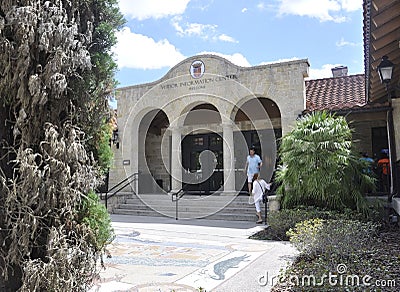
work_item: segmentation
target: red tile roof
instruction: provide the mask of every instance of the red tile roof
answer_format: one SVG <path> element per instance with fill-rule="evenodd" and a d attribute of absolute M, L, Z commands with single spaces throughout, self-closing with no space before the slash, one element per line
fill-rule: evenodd
<path fill-rule="evenodd" d="M 311 80 L 306 80 L 306 111 L 310 112 L 318 110 L 338 110 L 355 109 L 367 106 L 365 95 L 365 79 L 364 74 L 359 74 L 357 75 L 344 76 L 340 77 Z"/>

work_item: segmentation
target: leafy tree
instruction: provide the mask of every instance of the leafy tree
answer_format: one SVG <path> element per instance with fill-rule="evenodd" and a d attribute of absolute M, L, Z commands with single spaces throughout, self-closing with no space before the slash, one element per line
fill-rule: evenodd
<path fill-rule="evenodd" d="M 280 155 L 283 166 L 277 171 L 277 181 L 281 183 L 277 193 L 282 195 L 282 206 L 288 208 L 300 205 L 309 205 L 336 210 L 343 210 L 347 208 L 355 209 L 361 212 L 367 212 L 367 204 L 364 195 L 367 190 L 374 188 L 374 179 L 361 170 L 365 169 L 365 163 L 359 159 L 352 147 L 352 133 L 344 117 L 334 115 L 324 111 L 309 114 L 298 120 L 294 129 L 283 137 L 280 146 Z"/>
<path fill-rule="evenodd" d="M 77 215 L 77 210 L 82 210 L 87 194 L 101 182 L 101 171 L 91 152 L 96 152 L 103 135 L 98 134 L 100 128 L 106 123 L 109 116 L 108 99 L 115 86 L 114 74 L 116 66 L 109 51 L 116 41 L 114 33 L 124 23 L 116 0 L 52 1 L 36 0 L 5 0 L 0 2 L 0 126 L 0 228 L 0 291 L 85 291 L 96 274 L 96 262 L 102 252 L 87 235 L 92 231 L 90 225 Z"/>

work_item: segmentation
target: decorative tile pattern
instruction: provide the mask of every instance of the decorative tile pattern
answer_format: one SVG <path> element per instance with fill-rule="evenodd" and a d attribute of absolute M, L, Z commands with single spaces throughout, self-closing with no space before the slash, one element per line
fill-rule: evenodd
<path fill-rule="evenodd" d="M 206 291 L 210 291 L 241 270 L 260 256 L 263 252 L 247 252 L 235 251 L 220 259 L 215 262 L 211 263 L 205 267 L 204 267 L 176 282 L 182 284 L 191 285 L 197 287 L 204 287 Z"/>
<path fill-rule="evenodd" d="M 199 286 L 209 291 L 218 287 L 246 268 L 266 253 L 273 251 L 274 243 L 250 240 L 247 234 L 256 232 L 255 227 L 243 228 L 225 227 L 196 226 L 175 224 L 143 223 L 123 223 L 113 222 L 116 238 L 108 248 L 111 258 L 105 258 L 104 262 L 106 269 L 101 271 L 99 279 L 95 282 L 93 288 L 88 292 L 99 292 L 128 291 L 145 292 L 198 291 Z M 253 283 L 255 279 L 248 279 Z"/>

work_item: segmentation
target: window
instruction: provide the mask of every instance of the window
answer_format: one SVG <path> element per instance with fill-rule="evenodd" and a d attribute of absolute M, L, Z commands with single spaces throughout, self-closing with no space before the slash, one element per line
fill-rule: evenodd
<path fill-rule="evenodd" d="M 193 140 L 193 145 L 200 146 L 204 145 L 204 141 L 203 137 L 194 137 Z"/>

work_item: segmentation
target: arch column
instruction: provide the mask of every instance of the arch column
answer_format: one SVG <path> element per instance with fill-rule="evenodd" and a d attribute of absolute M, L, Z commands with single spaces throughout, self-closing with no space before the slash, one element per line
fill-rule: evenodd
<path fill-rule="evenodd" d="M 182 157 L 181 152 L 181 135 L 182 129 L 183 128 L 179 127 L 174 126 L 176 127 L 171 127 L 169 128 L 171 132 L 171 176 L 172 184 L 171 182 L 172 187 L 171 192 L 175 192 L 179 191 L 182 187 L 182 169 L 181 165 L 182 165 L 181 161 Z"/>
<path fill-rule="evenodd" d="M 226 122 L 222 124 L 223 128 L 223 155 L 224 177 L 224 193 L 235 193 L 235 172 L 234 149 L 233 127 L 233 123 L 226 123 Z"/>

